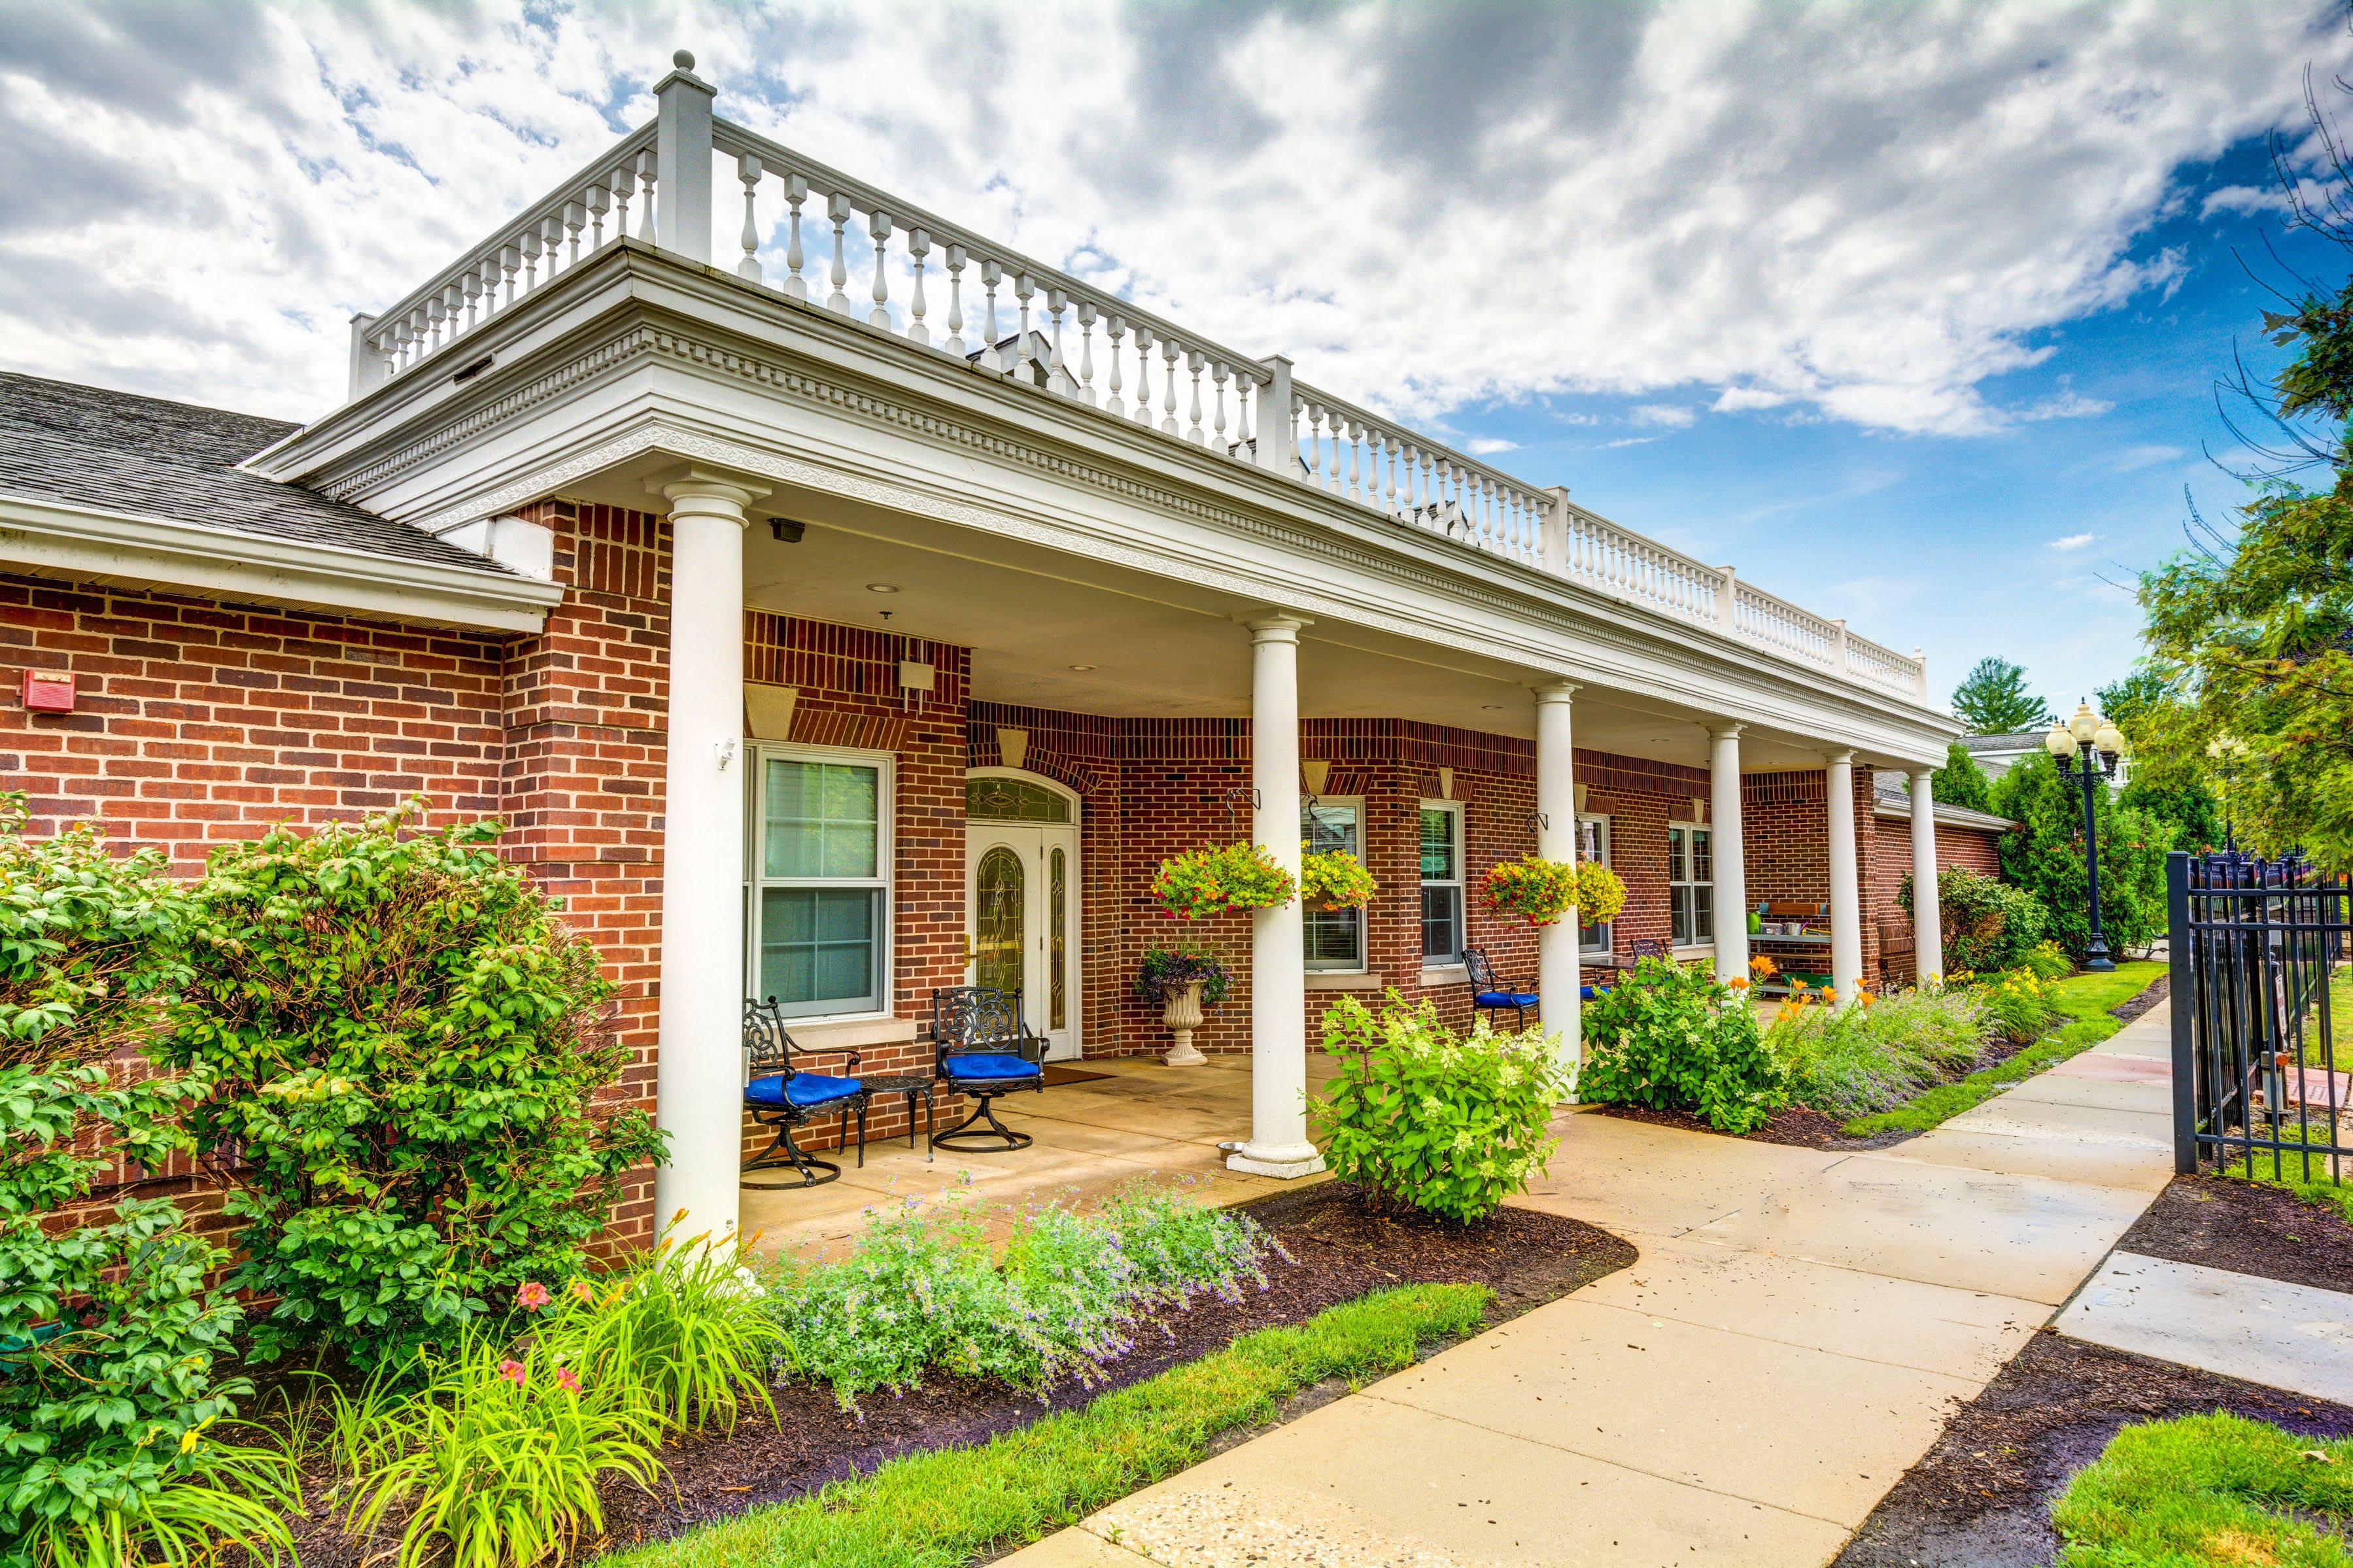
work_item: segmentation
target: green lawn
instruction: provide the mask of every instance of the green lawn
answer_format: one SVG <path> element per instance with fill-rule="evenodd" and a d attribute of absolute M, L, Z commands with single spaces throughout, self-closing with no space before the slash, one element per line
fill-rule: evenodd
<path fill-rule="evenodd" d="M 1864 1137 L 1889 1131 L 1925 1131 L 2112 1036 L 2124 1026 L 2108 1013 L 2166 974 L 2167 965 L 2154 962 L 2127 962 L 2107 974 L 2078 973 L 2057 982 L 2060 993 L 2054 1005 L 2065 1023 L 2003 1062 L 1929 1090 L 1900 1107 L 1850 1121 L 1843 1129 L 1849 1136 Z"/>
<path fill-rule="evenodd" d="M 1327 1310 L 1303 1326 L 1260 1331 L 1237 1340 L 1225 1350 L 979 1446 L 903 1458 L 805 1500 L 763 1508 L 665 1542 L 602 1559 L 617 1568 L 959 1568 L 993 1545 L 1029 1542 L 1200 1459 L 1209 1440 L 1223 1431 L 1271 1418 L 1279 1400 L 1327 1377 L 1343 1376 L 1353 1384 L 1409 1365 L 1423 1342 L 1461 1338 L 1480 1330 L 1492 1294 L 1483 1285 L 1402 1286 Z"/>
<path fill-rule="evenodd" d="M 2321 1516 L 2341 1527 L 2353 1509 L 2353 1440 L 2322 1441 L 2298 1437 L 2276 1427 L 2220 1412 L 2125 1426 L 2098 1458 L 2076 1475 L 2052 1508 L 2052 1521 L 2063 1543 L 2057 1568 L 2168 1568 L 2177 1564 L 2277 1564 L 2298 1568 L 2353 1568 L 2345 1543 L 2316 1528 L 2310 1516 Z"/>

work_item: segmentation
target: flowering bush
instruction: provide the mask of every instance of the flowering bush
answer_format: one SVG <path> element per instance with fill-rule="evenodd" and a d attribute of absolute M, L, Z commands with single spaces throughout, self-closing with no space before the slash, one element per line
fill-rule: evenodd
<path fill-rule="evenodd" d="M 1651 957 L 1585 1005 L 1581 1016 L 1588 1056 L 1577 1084 L 1581 1099 L 1693 1112 L 1721 1132 L 1744 1133 L 1760 1124 L 1788 1100 L 1788 1071 L 1761 1038 L 1755 1013 L 1743 994 L 1715 978 L 1710 966 Z"/>
<path fill-rule="evenodd" d="M 1218 1006 L 1230 991 L 1230 974 L 1221 957 L 1207 948 L 1184 946 L 1174 948 L 1149 948 L 1144 954 L 1134 988 L 1137 997 L 1154 1005 L 1164 1006 L 1187 985 L 1198 981 L 1202 985 L 1201 1000 L 1203 1006 Z"/>
<path fill-rule="evenodd" d="M 2055 941 L 2044 940 L 2021 956 L 2020 967 L 2044 980 L 2057 980 L 2075 973 L 2074 961 Z"/>
<path fill-rule="evenodd" d="M 2043 1032 L 2060 991 L 2055 982 L 2045 980 L 2030 969 L 2023 968 L 1974 980 L 1972 989 L 2003 1037 L 2015 1043 L 2031 1040 Z"/>
<path fill-rule="evenodd" d="M 1307 903 L 1323 910 L 1362 908 L 1369 904 L 1378 890 L 1375 879 L 1356 858 L 1342 850 L 1303 853 L 1301 882 L 1302 895 Z"/>
<path fill-rule="evenodd" d="M 1393 989 L 1378 1016 L 1349 996 L 1325 1013 L 1324 1045 L 1338 1069 L 1315 1109 L 1329 1135 L 1325 1162 L 1344 1179 L 1356 1183 L 1377 1201 L 1410 1207 L 1465 1224 L 1482 1220 L 1542 1169 L 1556 1142 L 1546 1131 L 1555 1107 L 1568 1087 L 1555 1061 L 1559 1038 L 1530 1033 L 1495 1034 L 1482 1017 L 1465 1037 L 1445 1029 L 1430 1001 L 1409 1007 Z"/>
<path fill-rule="evenodd" d="M 1186 852 L 1162 861 L 1152 885 L 1152 893 L 1170 915 L 1194 920 L 1208 914 L 1279 907 L 1294 898 L 1297 889 L 1291 876 L 1264 847 L 1237 842 L 1224 847 Z"/>
<path fill-rule="evenodd" d="M 207 1091 L 187 1118 L 203 1152 L 232 1164 L 237 1183 L 226 1202 L 245 1256 L 229 1282 L 277 1301 L 253 1335 L 261 1356 L 324 1342 L 367 1365 L 405 1361 L 417 1347 L 447 1337 L 525 1279 L 563 1279 L 584 1267 L 583 1244 L 602 1227 L 622 1173 L 659 1156 L 662 1142 L 646 1115 L 611 1092 L 631 1055 L 603 1026 L 612 989 L 588 941 L 562 923 L 556 902 L 491 850 L 494 824 L 411 834 L 415 804 L 360 826 L 331 826 L 307 837 L 281 829 L 217 852 L 193 896 L 192 979 L 175 1005 L 159 1053 L 205 1077 Z"/>
<path fill-rule="evenodd" d="M 1517 861 L 1498 861 L 1489 871 L 1483 890 L 1487 908 L 1496 914 L 1520 918 L 1535 926 L 1552 925 L 1577 904 L 1578 894 L 1578 869 L 1572 862 L 1546 860 L 1530 852 Z"/>
<path fill-rule="evenodd" d="M 918 1198 L 873 1215 L 848 1259 L 782 1268 L 768 1299 L 785 1334 L 782 1372 L 828 1384 L 845 1408 L 872 1390 L 912 1388 L 933 1367 L 1039 1392 L 1065 1381 L 1100 1382 L 1102 1366 L 1132 1348 L 1134 1326 L 1151 1312 L 1179 1305 L 1204 1289 L 1235 1300 L 1245 1279 L 1263 1283 L 1264 1234 L 1248 1218 L 1167 1195 L 1134 1194 L 1113 1201 L 1102 1217 L 1085 1217 L 1052 1205 L 1021 1216 L 998 1262 L 977 1215 L 954 1198 L 926 1207 Z"/>

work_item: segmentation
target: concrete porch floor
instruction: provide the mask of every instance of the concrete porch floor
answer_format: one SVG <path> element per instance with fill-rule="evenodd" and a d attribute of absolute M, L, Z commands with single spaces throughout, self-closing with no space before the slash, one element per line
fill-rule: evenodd
<path fill-rule="evenodd" d="M 864 1226 L 869 1209 L 916 1196 L 929 1199 L 963 1187 L 997 1233 L 1024 1206 L 1054 1200 L 1089 1207 L 1142 1177 L 1197 1184 L 1206 1201 L 1225 1205 L 1301 1184 L 1226 1171 L 1219 1143 L 1248 1137 L 1250 1122 L 1249 1056 L 1213 1057 L 1200 1068 L 1168 1068 L 1155 1058 L 1093 1058 L 1063 1064 L 1103 1078 L 1008 1097 L 997 1102 L 999 1119 L 1036 1142 L 1009 1154 L 941 1151 L 928 1163 L 922 1137 L 912 1151 L 903 1136 L 869 1143 L 862 1170 L 852 1149 L 825 1154 L 845 1166 L 840 1180 L 815 1188 L 743 1189 L 742 1223 L 756 1256 L 837 1251 Z M 1311 1053 L 1311 1095 L 1317 1086 L 1320 1053 Z"/>

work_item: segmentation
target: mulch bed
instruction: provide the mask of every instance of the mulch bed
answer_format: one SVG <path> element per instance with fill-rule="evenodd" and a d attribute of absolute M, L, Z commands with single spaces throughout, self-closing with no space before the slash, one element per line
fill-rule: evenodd
<path fill-rule="evenodd" d="M 2353 1293 L 2353 1226 L 2331 1211 L 2306 1204 L 2287 1190 L 2226 1177 L 2177 1176 L 2117 1245 L 2120 1250 L 2319 1289 Z M 2326 1165 L 2315 1159 L 2316 1178 L 2325 1179 Z M 2293 1175 L 2299 1168 L 2292 1158 L 2284 1166 Z"/>
<path fill-rule="evenodd" d="M 2055 1557 L 2058 1543 L 2047 1510 L 2074 1473 L 2096 1458 L 2119 1428 L 2130 1423 L 2222 1409 L 2312 1437 L 2353 1437 L 2353 1409 L 2067 1339 L 2044 1330 L 1974 1400 L 1961 1406 L 1936 1443 L 1881 1501 L 1832 1568 L 2036 1568 Z"/>
<path fill-rule="evenodd" d="M 1743 1135 L 1752 1141 L 1841 1152 L 1884 1149 L 1921 1135 L 1915 1130 L 1890 1130 L 1864 1137 L 1851 1137 L 1843 1131 L 1844 1120 L 1802 1106 L 1788 1106 L 1775 1112 L 1765 1123 Z M 1623 1119 L 1709 1133 L 1716 1131 L 1691 1113 L 1615 1105 L 1600 1107 L 1601 1113 Z M 2165 1001 L 2168 994 L 2168 977 L 2159 976 L 2149 987 L 2109 1012 L 2111 1016 L 2127 1024 Z M 2034 1042 L 1997 1041 L 1989 1045 L 1966 1068 L 1955 1074 L 1950 1082 L 2002 1064 Z"/>
<path fill-rule="evenodd" d="M 1042 1402 L 998 1385 L 942 1376 L 902 1396 L 870 1395 L 862 1414 L 844 1413 L 827 1390 L 797 1384 L 776 1390 L 776 1422 L 757 1415 L 727 1436 L 686 1436 L 663 1451 L 668 1476 L 657 1495 L 617 1485 L 606 1493 L 607 1549 L 669 1536 L 690 1525 L 802 1496 L 902 1455 L 976 1443 L 1220 1349 L 1238 1336 L 1261 1328 L 1303 1322 L 1328 1308 L 1396 1284 L 1475 1281 L 1496 1290 L 1490 1321 L 1502 1321 L 1631 1264 L 1635 1247 L 1593 1226 L 1531 1210 L 1510 1207 L 1475 1229 L 1382 1217 L 1368 1211 L 1349 1186 L 1328 1183 L 1280 1194 L 1248 1206 L 1294 1260 L 1269 1259 L 1269 1286 L 1231 1305 L 1208 1298 L 1160 1325 L 1143 1325 L 1136 1350 L 1111 1366 L 1108 1384 L 1061 1387 Z M 297 1551 L 303 1568 L 359 1568 L 395 1543 L 389 1537 L 370 1542 L 348 1536 L 315 1513 L 297 1525 Z M 1294 1416 L 1322 1400 L 1310 1393 L 1284 1413 Z"/>

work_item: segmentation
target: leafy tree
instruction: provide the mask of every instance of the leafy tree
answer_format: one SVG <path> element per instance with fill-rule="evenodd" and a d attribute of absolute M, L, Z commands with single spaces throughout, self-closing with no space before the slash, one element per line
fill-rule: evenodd
<path fill-rule="evenodd" d="M 46 840 L 26 840 L 22 795 L 0 795 L 0 1563 L 185 1562 L 234 1541 L 267 1550 L 291 1545 L 280 1514 L 292 1500 L 276 1456 L 223 1441 L 220 1423 L 251 1385 L 213 1370 L 241 1319 L 237 1306 L 206 1279 L 224 1259 L 219 1250 L 188 1231 L 170 1200 L 125 1201 L 109 1209 L 92 1201 L 95 1180 L 115 1157 L 153 1168 L 187 1143 L 175 1117 L 197 1084 L 141 1074 L 126 1057 L 156 1027 L 159 1003 L 184 979 L 187 900 L 154 852 L 115 858 L 87 826 Z"/>
<path fill-rule="evenodd" d="M 2131 673 L 2116 682 L 2094 689 L 2097 709 L 2136 744 L 2140 731 L 2151 726 L 2162 710 L 2179 701 L 2173 677 L 2162 668 L 2144 661 Z"/>
<path fill-rule="evenodd" d="M 2221 848 L 2225 841 L 2221 807 L 2208 780 L 2209 768 L 2152 767 L 2141 749 L 2185 721 L 2177 673 L 2166 667 L 2145 661 L 2124 679 L 2095 689 L 2100 709 L 2125 735 L 2135 754 L 2129 778 L 2121 795 L 2123 804 L 2172 826 L 2174 847 L 2195 850 Z"/>
<path fill-rule="evenodd" d="M 311 1342 L 335 1347 L 364 1365 L 399 1363 L 422 1345 L 449 1339 L 514 1286 L 577 1273 L 625 1172 L 659 1155 L 660 1134 L 612 1090 L 630 1054 L 603 1026 L 610 992 L 593 947 L 557 919 L 558 904 L 491 852 L 494 824 L 406 833 L 415 804 L 359 826 L 331 826 L 307 837 L 285 829 L 216 853 L 196 894 L 192 980 L 174 1012 L 170 1058 L 207 1076 L 209 1090 L 189 1119 L 199 1142 L 237 1183 L 227 1204 L 246 1255 L 231 1282 L 277 1300 L 254 1339 L 264 1356 Z"/>
<path fill-rule="evenodd" d="M 2050 755 L 2038 752 L 2020 761 L 1993 784 L 1991 810 L 2022 824 L 2001 837 L 2000 850 L 2005 879 L 2036 896 L 2048 914 L 2047 934 L 2080 963 L 2087 946 L 2089 931 L 2081 784 L 2061 774 Z M 2147 945 L 2164 928 L 2166 915 L 2164 857 L 2174 842 L 2174 827 L 2120 800 L 2104 783 L 2094 793 L 2103 927 L 2112 953 Z"/>
<path fill-rule="evenodd" d="M 1958 742 L 1949 744 L 1945 766 L 1935 771 L 1930 784 L 1935 801 L 1980 811 L 1989 809 L 1990 783 L 1971 752 Z"/>
<path fill-rule="evenodd" d="M 2266 436 L 2247 442 L 2263 462 L 2246 477 L 2257 489 L 2231 528 L 2210 527 L 2193 512 L 2193 546 L 2140 578 L 2146 643 L 2158 663 L 2172 673 L 2182 701 L 2158 713 L 2140 744 L 2154 784 L 2211 783 L 2247 846 L 2269 855 L 2297 847 L 2326 869 L 2353 869 L 2353 453 L 2347 439 L 2353 416 L 2353 272 L 2329 286 L 2297 279 L 2283 310 L 2264 312 L 2262 326 L 2272 346 L 2291 351 L 2288 363 L 2266 383 L 2242 371 L 2223 389 L 2257 414 Z M 2295 226 L 2353 251 L 2353 165 L 2316 101 L 2307 104 L 2330 176 L 2316 205 L 2304 179 L 2274 153 Z M 2319 475 L 2315 484 L 2295 482 L 2297 473 Z"/>
<path fill-rule="evenodd" d="M 1996 656 L 1981 659 L 1953 692 L 1952 704 L 1957 716 L 1966 723 L 1972 734 L 2014 733 L 2048 726 L 2053 720 L 2045 700 L 2028 693 L 2023 668 Z"/>

